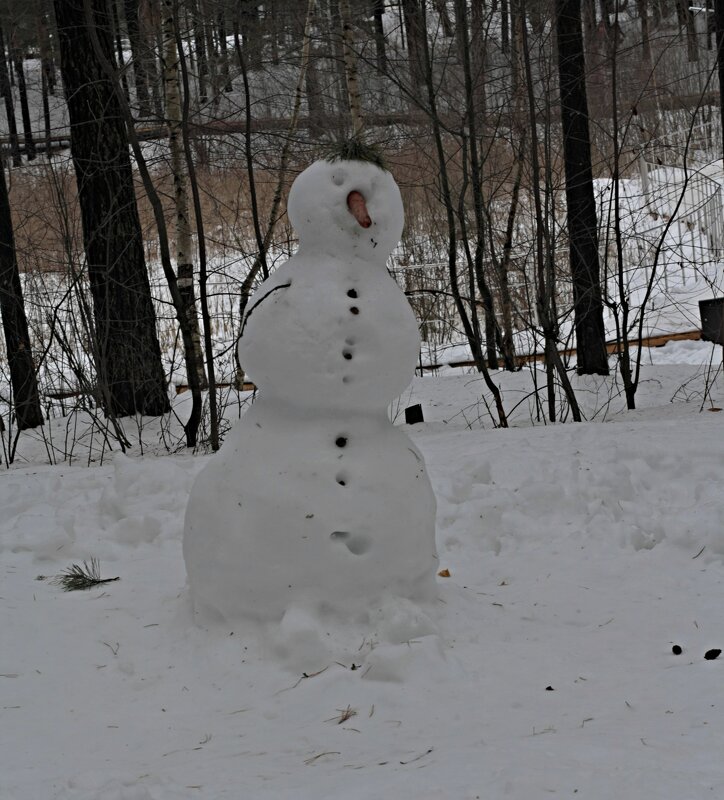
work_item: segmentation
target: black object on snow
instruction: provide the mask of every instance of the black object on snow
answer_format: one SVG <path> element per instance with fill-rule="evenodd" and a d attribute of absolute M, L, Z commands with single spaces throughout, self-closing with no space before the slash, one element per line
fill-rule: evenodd
<path fill-rule="evenodd" d="M 709 341 L 724 346 L 724 297 L 699 301 L 699 307 L 702 325 L 702 340 Z"/>
<path fill-rule="evenodd" d="M 406 408 L 405 411 L 405 422 L 410 425 L 423 422 L 424 418 L 421 404 L 417 404 Z"/>

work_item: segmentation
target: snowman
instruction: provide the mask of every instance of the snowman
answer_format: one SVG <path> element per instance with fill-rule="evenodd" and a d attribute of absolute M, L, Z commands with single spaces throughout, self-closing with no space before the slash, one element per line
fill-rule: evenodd
<path fill-rule="evenodd" d="M 249 305 L 238 346 L 239 360 L 261 393 L 193 485 L 185 520 L 184 555 L 195 613 L 231 623 L 243 619 L 274 623 L 297 606 L 357 622 L 392 598 L 415 604 L 435 599 L 435 501 L 422 455 L 405 433 L 389 421 L 387 407 L 412 380 L 419 347 L 418 326 L 406 298 L 386 271 L 386 261 L 401 236 L 404 214 L 399 190 L 390 173 L 368 161 L 321 161 L 302 171 L 290 190 L 287 212 L 300 240 L 297 253 L 258 288 Z"/>

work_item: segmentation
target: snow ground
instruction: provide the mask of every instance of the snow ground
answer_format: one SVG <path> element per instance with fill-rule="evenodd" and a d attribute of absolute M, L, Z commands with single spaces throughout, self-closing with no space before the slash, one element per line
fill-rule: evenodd
<path fill-rule="evenodd" d="M 170 800 L 244 798 L 267 800 L 405 800 L 569 797 L 697 800 L 724 792 L 724 658 L 704 660 L 705 651 L 724 647 L 724 411 L 722 374 L 701 411 L 708 363 L 722 352 L 700 342 L 682 342 L 652 351 L 634 413 L 621 411 L 621 400 L 603 379 L 579 381 L 590 423 L 532 426 L 526 373 L 498 374 L 509 406 L 521 398 L 513 430 L 492 428 L 479 378 L 454 372 L 417 380 L 395 408 L 421 401 L 427 421 L 410 432 L 425 457 L 438 499 L 438 547 L 441 571 L 436 618 L 439 635 L 374 649 L 358 663 L 320 663 L 304 676 L 270 657 L 257 630 L 203 630 L 191 624 L 181 549 L 184 507 L 192 480 L 210 456 L 113 456 L 97 467 L 46 466 L 40 442 L 21 444 L 22 462 L 0 474 L 0 631 L 0 799 L 5 800 Z M 38 575 L 50 576 L 90 556 L 100 559 L 103 576 L 121 579 L 87 592 L 66 593 Z"/>

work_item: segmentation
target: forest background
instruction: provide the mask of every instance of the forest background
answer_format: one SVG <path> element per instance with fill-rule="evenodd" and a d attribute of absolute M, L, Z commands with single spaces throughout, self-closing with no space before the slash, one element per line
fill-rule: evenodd
<path fill-rule="evenodd" d="M 422 331 L 421 374 L 457 358 L 482 374 L 492 396 L 492 423 L 505 428 L 508 413 L 493 376 L 496 369 L 516 370 L 541 358 L 545 369 L 535 386 L 533 415 L 540 421 L 583 418 L 570 375 L 613 372 L 630 409 L 636 405 L 643 345 L 655 334 L 700 335 L 691 303 L 721 294 L 724 235 L 721 102 L 724 3 L 698 7 L 679 1 L 402 0 L 398 3 L 319 0 L 258 3 L 217 0 L 35 0 L 22 5 L 6 0 L 0 4 L 0 89 L 4 102 L 4 181 L 0 182 L 0 297 L 5 339 L 0 355 L 0 416 L 5 461 L 12 462 L 21 430 L 43 437 L 50 418 L 89 414 L 99 435 L 125 450 L 133 441 L 124 419 L 163 414 L 169 419 L 167 447 L 218 447 L 226 425 L 223 412 L 231 394 L 247 385 L 234 348 L 249 297 L 260 281 L 296 248 L 284 211 L 284 197 L 292 180 L 312 159 L 338 150 L 343 141 L 375 146 L 401 186 L 407 218 L 403 239 L 388 266 L 415 308 Z M 173 438 L 168 386 L 192 396 L 181 440 Z M 46 442 L 51 461 L 68 457 L 73 445 Z"/>

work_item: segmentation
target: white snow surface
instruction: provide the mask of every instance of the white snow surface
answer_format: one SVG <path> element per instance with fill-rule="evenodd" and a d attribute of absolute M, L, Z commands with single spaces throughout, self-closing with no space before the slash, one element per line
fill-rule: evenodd
<path fill-rule="evenodd" d="M 183 514 L 190 487 L 202 467 L 220 456 L 115 457 L 98 467 L 45 466 L 42 447 L 20 442 L 25 461 L 0 474 L 0 631 L 0 799 L 5 800 L 167 800 L 259 798 L 263 800 L 406 800 L 569 797 L 698 800 L 724 792 L 724 658 L 704 660 L 705 651 L 724 647 L 724 411 L 722 375 L 702 406 L 708 362 L 722 351 L 700 342 L 657 349 L 644 369 L 638 411 L 623 412 L 611 379 L 579 379 L 576 386 L 593 407 L 609 396 L 608 411 L 583 424 L 533 425 L 523 403 L 509 431 L 488 427 L 484 386 L 476 376 L 456 374 L 416 379 L 401 403 L 422 402 L 427 421 L 409 430 L 426 461 L 437 497 L 438 568 L 451 574 L 436 580 L 436 636 L 426 635 L 426 620 L 416 632 L 410 607 L 401 602 L 383 609 L 378 641 L 357 641 L 361 654 L 336 663 L 319 646 L 317 663 L 294 673 L 252 623 L 200 627 L 193 622 L 182 555 Z M 66 593 L 48 580 L 36 581 L 93 556 L 100 560 L 103 576 L 121 579 L 86 592 Z M 525 391 L 525 374 L 494 374 L 508 404 Z M 286 627 L 304 636 L 321 621 L 298 610 Z M 410 636 L 405 644 L 390 644 L 393 634 Z"/>
<path fill-rule="evenodd" d="M 250 301 L 239 343 L 239 360 L 260 389 L 259 398 L 193 485 L 185 519 L 184 554 L 194 608 L 205 624 L 252 619 L 281 625 L 268 635 L 277 641 L 277 652 L 300 670 L 313 668 L 324 652 L 338 661 L 359 650 L 359 637 L 396 645 L 420 635 L 434 635 L 434 624 L 420 608 L 399 601 L 433 602 L 435 595 L 435 500 L 422 455 L 401 429 L 391 426 L 386 407 L 412 381 L 419 345 L 417 322 L 404 295 L 387 273 L 385 263 L 401 233 L 404 217 L 399 190 L 390 174 L 369 163 L 317 161 L 297 178 L 290 192 L 289 214 L 300 236 L 300 250 L 261 285 Z M 351 192 L 362 194 L 369 217 L 364 228 L 347 207 Z M 345 626 L 345 645 L 340 651 L 337 636 L 330 637 L 331 616 Z"/>

